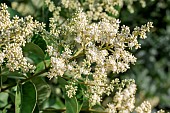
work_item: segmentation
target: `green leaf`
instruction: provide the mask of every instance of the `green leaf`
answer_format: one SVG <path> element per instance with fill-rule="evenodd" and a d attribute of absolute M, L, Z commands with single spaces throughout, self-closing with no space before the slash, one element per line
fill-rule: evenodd
<path fill-rule="evenodd" d="M 32 81 L 34 84 L 37 90 L 37 99 L 38 105 L 40 105 L 50 96 L 51 92 L 51 90 L 48 84 L 40 77 L 35 77 L 37 78 L 32 79 Z"/>
<path fill-rule="evenodd" d="M 93 106 L 92 109 L 96 109 L 95 110 L 103 112 L 105 108 L 101 105 L 99 104 L 97 104 Z"/>
<path fill-rule="evenodd" d="M 66 83 L 67 85 L 67 81 L 64 79 L 60 77 L 58 77 L 58 81 L 63 91 L 66 91 L 64 90 L 65 88 Z"/>
<path fill-rule="evenodd" d="M 36 104 L 37 98 L 37 94 L 36 89 L 33 83 L 31 82 L 26 82 L 26 83 L 22 85 L 22 89 L 21 90 L 22 92 L 21 97 L 22 97 L 21 104 L 21 108 L 20 113 L 32 113 L 34 111 Z"/>
<path fill-rule="evenodd" d="M 83 89 L 81 86 L 83 85 L 78 85 L 78 89 L 76 93 L 76 97 L 78 102 L 78 111 L 79 113 L 83 105 L 83 91 L 82 93 Z"/>
<path fill-rule="evenodd" d="M 8 95 L 9 97 L 8 93 L 4 92 L 1 92 L 0 95 L 0 108 L 1 108 L 5 107 L 8 103 Z"/>
<path fill-rule="evenodd" d="M 31 42 L 39 46 L 43 51 L 44 53 L 47 48 L 47 45 L 45 39 L 44 41 L 43 37 L 38 34 L 36 34 L 32 37 Z M 36 0 L 34 0 L 34 1 L 35 1 Z"/>
<path fill-rule="evenodd" d="M 83 104 L 81 108 L 84 109 L 89 109 L 89 102 L 87 98 L 85 97 L 83 97 Z"/>
<path fill-rule="evenodd" d="M 20 113 L 21 107 L 21 90 L 19 85 L 17 83 L 17 88 L 15 98 L 15 113 Z"/>
<path fill-rule="evenodd" d="M 33 113 L 39 113 L 39 108 L 37 104 L 36 105 L 36 106 Z"/>
<path fill-rule="evenodd" d="M 7 9 L 10 14 L 10 18 L 11 18 L 17 15 L 17 16 L 21 17 L 21 14 L 17 11 L 9 7 L 7 8 L 9 9 Z"/>
<path fill-rule="evenodd" d="M 15 102 L 15 98 L 16 90 L 15 92 L 13 91 L 11 90 L 13 89 L 9 90 L 8 94 L 9 94 L 10 99 L 14 104 Z"/>
<path fill-rule="evenodd" d="M 8 70 L 4 70 L 1 74 L 4 78 L 7 77 L 8 78 L 15 79 L 19 80 L 17 79 L 24 79 L 25 77 L 23 74 L 18 71 L 12 72 L 7 69 Z"/>
<path fill-rule="evenodd" d="M 54 97 L 52 97 L 47 99 L 43 104 L 43 105 L 42 109 L 46 109 L 50 108 L 57 109 L 64 109 L 65 107 L 65 105 L 61 99 L 62 98 L 57 96 L 57 97 L 52 96 Z"/>
<path fill-rule="evenodd" d="M 65 99 L 66 111 L 66 113 L 79 113 L 80 106 L 78 104 L 76 97 L 69 98 L 66 93 L 65 86 L 67 83 L 68 82 L 64 79 L 60 77 L 58 77 L 58 80 L 61 87 L 63 91 Z"/>
<path fill-rule="evenodd" d="M 36 64 L 37 64 L 42 61 L 44 60 L 45 55 L 43 51 L 39 46 L 35 44 L 30 42 L 31 43 L 27 43 L 23 48 L 24 56 L 28 58 L 29 59 L 30 59 Z"/>
<path fill-rule="evenodd" d="M 61 99 L 58 97 L 55 99 L 55 103 L 52 107 L 51 105 L 51 108 L 60 109 L 64 108 L 65 106 Z"/>
<path fill-rule="evenodd" d="M 8 109 L 10 109 L 12 105 L 10 104 L 9 104 L 6 106 L 5 107 L 2 112 L 3 113 L 8 113 Z"/>
<path fill-rule="evenodd" d="M 0 75 L 0 90 L 3 85 L 3 82 L 7 81 L 7 77 L 5 76 Z"/>
<path fill-rule="evenodd" d="M 78 107 L 78 103 L 76 97 L 69 98 L 65 93 L 65 101 L 66 109 L 66 113 L 78 113 L 79 109 Z"/>
<path fill-rule="evenodd" d="M 37 64 L 35 72 L 35 74 L 43 70 L 47 67 L 49 67 L 50 63 L 50 60 L 47 60 L 43 61 Z"/>
<path fill-rule="evenodd" d="M 83 105 L 83 102 L 79 101 L 78 102 L 78 113 L 80 112 Z"/>

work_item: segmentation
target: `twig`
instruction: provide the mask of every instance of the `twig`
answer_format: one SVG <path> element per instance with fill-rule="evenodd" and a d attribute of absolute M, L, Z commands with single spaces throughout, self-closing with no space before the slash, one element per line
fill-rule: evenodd
<path fill-rule="evenodd" d="M 33 78 L 46 72 L 47 72 L 47 70 L 51 67 L 47 67 L 47 68 L 37 73 L 36 73 L 29 77 L 20 81 L 19 83 L 21 84 L 32 79 Z M 5 92 L 4 91 L 13 87 L 17 85 L 17 83 L 13 84 L 12 84 L 4 88 L 1 88 L 1 92 Z"/>
<path fill-rule="evenodd" d="M 59 113 L 57 112 L 62 112 L 66 111 L 66 108 L 61 109 L 57 109 L 50 108 L 42 110 L 43 111 L 50 112 L 54 112 Z M 91 113 L 89 112 L 98 113 L 109 113 L 105 111 L 97 111 L 94 109 L 81 109 L 80 111 L 88 112 Z"/>

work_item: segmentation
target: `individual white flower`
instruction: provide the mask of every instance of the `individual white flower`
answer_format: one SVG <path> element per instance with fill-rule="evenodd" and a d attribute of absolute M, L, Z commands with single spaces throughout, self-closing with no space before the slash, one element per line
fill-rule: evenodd
<path fill-rule="evenodd" d="M 75 39 L 76 42 L 81 44 L 82 42 L 82 40 L 80 36 L 77 36 Z"/>

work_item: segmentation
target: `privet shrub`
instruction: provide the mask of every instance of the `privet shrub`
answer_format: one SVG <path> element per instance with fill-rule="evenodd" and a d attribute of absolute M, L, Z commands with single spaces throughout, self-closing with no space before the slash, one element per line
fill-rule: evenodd
<path fill-rule="evenodd" d="M 5 4 L 1 4 L 0 11 L 0 64 L 1 90 L 0 97 L 2 97 L 0 107 L 4 113 L 8 112 L 25 113 L 42 112 L 46 113 L 53 112 L 63 112 L 70 113 L 89 112 L 112 113 L 128 113 L 132 112 L 141 113 L 151 113 L 151 106 L 149 102 L 145 101 L 139 106 L 135 106 L 135 94 L 137 89 L 134 79 L 120 79 L 114 76 L 127 71 L 130 67 L 131 64 L 135 64 L 136 58 L 131 52 L 132 49 L 137 49 L 141 47 L 138 38 L 144 39 L 147 38 L 146 34 L 153 27 L 151 22 L 146 23 L 140 27 L 136 27 L 131 31 L 129 27 L 124 25 L 120 25 L 121 21 L 117 18 L 122 7 L 126 5 L 130 12 L 134 12 L 132 4 L 135 1 L 131 0 L 114 0 L 101 1 L 95 0 L 74 0 L 70 1 L 66 0 L 56 1 L 46 0 L 45 2 L 46 6 L 51 14 L 51 16 L 47 25 L 34 19 L 30 16 L 21 17 L 15 16 L 11 18 L 10 14 L 7 10 L 8 8 Z M 56 98 L 52 101 L 58 106 L 51 106 L 49 99 L 51 91 L 59 95 L 60 98 Z M 53 83 L 49 81 L 56 83 L 56 90 L 51 89 L 49 85 Z M 144 8 L 146 4 L 144 0 L 139 0 L 141 4 Z M 48 85 L 45 81 L 48 76 Z M 165 111 L 161 110 L 157 113 L 162 113 Z M 62 101 L 63 98 L 65 102 Z"/>

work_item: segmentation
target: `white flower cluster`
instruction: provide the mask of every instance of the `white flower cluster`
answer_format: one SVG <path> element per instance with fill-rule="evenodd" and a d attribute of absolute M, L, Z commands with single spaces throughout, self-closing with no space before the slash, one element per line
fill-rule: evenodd
<path fill-rule="evenodd" d="M 59 19 L 59 12 L 61 11 L 61 7 L 56 7 L 53 1 L 49 0 L 45 0 L 46 5 L 47 5 L 50 12 L 53 12 L 53 16 L 56 21 Z"/>
<path fill-rule="evenodd" d="M 122 91 L 116 92 L 115 96 L 113 100 L 116 104 L 115 106 L 116 108 L 117 109 L 123 112 L 130 112 L 134 109 L 135 105 L 134 107 L 135 100 L 136 86 L 135 84 L 130 84 L 130 85 L 126 87 L 128 88 L 126 88 Z"/>
<path fill-rule="evenodd" d="M 117 73 L 124 72 L 130 68 L 130 64 L 134 64 L 136 62 L 136 58 L 127 50 L 134 48 L 138 49 L 140 46 L 137 39 L 139 37 L 146 38 L 146 32 L 149 32 L 151 27 L 153 27 L 151 21 L 141 27 L 137 27 L 131 32 L 129 27 L 125 26 L 120 26 L 120 21 L 115 19 L 110 20 L 106 19 L 96 23 L 91 23 L 87 18 L 87 14 L 79 10 L 72 19 L 66 21 L 57 31 L 58 35 L 58 40 L 56 40 L 54 45 L 48 47 L 47 51 L 51 58 L 51 68 L 49 72 L 49 78 L 51 78 L 59 76 L 63 77 L 68 76 L 77 82 L 83 84 L 87 86 L 87 90 L 85 92 L 87 98 L 89 98 L 89 102 L 91 106 L 98 104 L 102 101 L 102 94 L 109 94 L 113 91 L 114 87 L 118 82 L 113 82 L 109 83 L 107 76 L 108 72 Z M 136 85 L 131 82 L 131 84 L 127 85 L 125 89 L 121 89 L 115 95 L 113 101 L 115 108 L 115 110 L 124 111 L 124 110 L 129 112 L 133 110 L 135 100 L 134 96 L 136 89 Z M 75 96 L 76 86 L 72 84 L 70 87 L 67 85 L 66 89 L 68 89 L 67 93 L 69 97 Z M 72 88 L 72 91 L 75 93 L 70 93 Z M 109 104 L 108 107 L 113 105 Z"/>
<path fill-rule="evenodd" d="M 0 65 L 2 65 L 2 63 L 5 63 L 7 67 L 8 67 L 10 71 L 13 71 L 21 69 L 24 72 L 32 71 L 36 68 L 32 64 L 28 63 L 26 59 L 23 55 L 22 51 L 22 47 L 24 47 L 26 43 L 30 42 L 31 38 L 35 32 L 36 33 L 37 33 L 43 29 L 43 24 L 40 23 L 36 21 L 33 21 L 33 18 L 30 16 L 28 16 L 24 18 L 20 18 L 16 16 L 11 19 L 13 20 L 10 20 L 10 15 L 7 10 L 7 6 L 5 4 L 1 4 L 0 9 L 0 48 Z"/>
<path fill-rule="evenodd" d="M 75 85 L 75 82 L 71 82 L 67 85 L 65 85 L 65 87 L 67 91 L 66 92 L 69 98 L 72 98 L 76 93 L 78 87 Z"/>
<path fill-rule="evenodd" d="M 77 0 L 61 0 L 62 5 L 66 8 L 71 9 L 78 9 L 81 5 L 79 1 Z"/>
<path fill-rule="evenodd" d="M 119 12 L 119 9 L 123 7 L 123 5 L 126 5 L 129 11 L 132 13 L 134 12 L 133 5 L 133 3 L 137 0 L 100 0 L 102 1 L 96 0 L 86 0 L 82 1 L 76 0 L 61 0 L 61 2 L 62 6 L 57 6 L 57 9 L 55 6 L 54 2 L 51 0 L 46 0 L 45 3 L 46 3 L 48 7 L 50 12 L 53 12 L 54 18 L 60 19 L 59 18 L 59 13 L 61 9 L 61 7 L 65 8 L 72 11 L 77 10 L 81 8 L 86 12 L 88 19 L 92 20 L 105 19 L 103 18 L 112 19 L 112 15 L 113 16 L 118 16 Z M 145 0 L 139 0 L 139 1 L 141 4 L 143 8 L 144 6 L 145 8 L 146 4 Z M 60 4 L 59 2 L 58 4 Z M 109 16 L 110 14 L 111 16 Z"/>
<path fill-rule="evenodd" d="M 6 68 L 7 66 L 10 70 L 11 71 L 19 70 L 20 69 L 24 72 L 32 71 L 36 68 L 34 66 L 27 62 L 27 59 L 23 56 L 22 52 L 22 48 L 18 45 L 20 44 L 14 43 L 10 44 L 3 50 L 4 55 L 5 53 L 5 58 L 8 60 L 6 64 Z"/>
<path fill-rule="evenodd" d="M 105 110 L 108 111 L 110 113 L 118 113 L 116 112 L 124 113 L 128 113 L 132 112 L 135 107 L 134 105 L 135 101 L 136 86 L 134 82 L 134 80 L 125 80 L 127 79 L 123 80 L 121 84 L 124 86 L 125 86 L 127 87 L 123 89 L 122 87 L 118 87 L 119 90 L 116 93 L 113 99 L 113 103 L 109 103 L 108 106 L 109 107 Z"/>
<path fill-rule="evenodd" d="M 99 2 L 98 0 L 88 0 L 80 3 L 78 0 L 61 0 L 62 6 L 70 10 L 74 9 L 78 10 L 74 16 L 70 19 L 65 20 L 65 22 L 58 27 L 58 21 L 60 17 L 60 13 L 61 7 L 56 7 L 54 3 L 50 0 L 45 0 L 50 12 L 53 12 L 53 18 L 51 18 L 49 22 L 50 32 L 43 30 L 44 25 L 36 21 L 30 16 L 23 18 L 15 17 L 10 20 L 10 16 L 6 9 L 8 8 L 3 3 L 0 8 L 0 65 L 4 65 L 8 67 L 10 71 L 21 70 L 24 72 L 32 71 L 36 68 L 32 64 L 28 63 L 22 52 L 22 47 L 24 47 L 26 43 L 29 43 L 34 33 L 43 32 L 41 35 L 44 37 L 47 42 L 47 52 L 49 55 L 51 63 L 50 64 L 51 67 L 48 73 L 48 78 L 61 77 L 69 79 L 68 83 L 65 87 L 67 95 L 71 98 L 75 96 L 78 89 L 77 83 L 87 87 L 82 91 L 89 100 L 90 107 L 101 103 L 103 94 L 109 95 L 114 94 L 113 102 L 109 103 L 106 110 L 110 113 L 128 113 L 133 111 L 134 109 L 136 86 L 133 80 L 123 80 L 121 81 L 117 78 L 113 80 L 108 77 L 108 73 L 117 74 L 127 71 L 130 67 L 130 65 L 135 63 L 136 59 L 129 50 L 133 48 L 137 49 L 141 47 L 137 39 L 139 37 L 145 40 L 147 31 L 148 33 L 152 27 L 152 21 L 140 27 L 136 27 L 132 32 L 126 25 L 120 26 L 120 21 L 117 19 L 109 17 L 107 13 L 114 15 L 118 13 L 115 8 L 118 4 L 121 8 L 124 2 L 130 7 L 135 0 L 104 0 Z M 140 107 L 136 108 L 136 112 L 144 112 L 149 113 L 151 108 L 150 103 L 144 102 Z M 139 1 L 144 4 L 144 0 Z M 93 21 L 94 20 L 101 20 L 99 21 Z M 48 41 L 53 41 L 49 43 Z"/>

